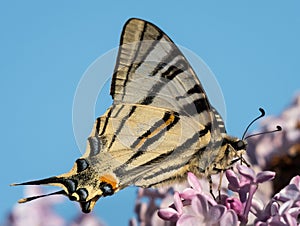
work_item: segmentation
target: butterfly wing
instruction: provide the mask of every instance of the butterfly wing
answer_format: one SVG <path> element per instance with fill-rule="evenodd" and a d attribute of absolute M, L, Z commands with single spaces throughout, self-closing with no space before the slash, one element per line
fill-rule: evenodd
<path fill-rule="evenodd" d="M 148 187 L 160 184 L 178 178 L 183 177 L 189 166 L 191 166 L 190 161 L 201 155 L 201 149 L 205 148 L 210 140 L 210 133 L 208 128 L 201 124 L 191 127 L 189 118 L 180 116 L 177 112 L 162 108 L 153 107 L 148 105 L 130 104 L 118 104 L 111 107 L 105 115 L 99 118 L 95 124 L 90 140 L 99 140 L 104 147 L 90 143 L 87 154 L 89 160 L 95 168 L 100 174 L 110 168 L 110 173 L 118 178 L 120 187 L 125 187 L 129 185 L 136 185 L 144 187 Z M 198 172 L 198 163 L 195 163 Z M 109 157 L 109 161 L 103 161 Z M 98 129 L 95 127 L 99 125 Z"/>
<path fill-rule="evenodd" d="M 110 118 L 106 118 L 108 124 L 113 123 L 111 141 L 107 150 L 123 163 L 114 172 L 126 185 L 127 181 L 140 186 L 148 186 L 156 184 L 174 177 L 178 177 L 181 171 L 187 171 L 188 162 L 193 160 L 197 154 L 198 158 L 210 141 L 213 134 L 220 134 L 223 121 L 219 117 L 219 124 L 215 116 L 216 110 L 210 106 L 205 92 L 195 73 L 186 59 L 179 49 L 165 33 L 153 24 L 139 19 L 130 19 L 125 25 L 122 32 L 119 51 L 111 85 L 111 92 L 114 102 L 110 114 Z M 165 115 L 174 116 L 174 121 L 171 126 L 166 123 L 170 119 Z M 206 161 L 203 161 L 203 169 L 211 160 L 206 157 Z M 212 158 L 218 153 L 204 153 Z M 135 149 L 132 142 L 138 143 L 140 147 Z M 123 144 L 128 143 L 123 147 L 118 147 L 120 141 Z M 153 135 L 158 129 L 162 131 Z M 152 118 L 157 115 L 156 119 Z M 140 128 L 145 125 L 144 129 Z"/>
<path fill-rule="evenodd" d="M 122 32 L 119 51 L 111 86 L 111 94 L 114 100 L 114 104 L 123 103 L 136 103 L 145 105 L 149 105 L 161 108 L 171 109 L 182 115 L 186 115 L 193 116 L 206 111 L 210 111 L 210 105 L 203 88 L 193 70 L 184 56 L 178 48 L 166 34 L 153 24 L 139 19 L 130 19 L 125 25 Z M 209 120 L 205 118 L 199 121 L 203 124 Z"/>

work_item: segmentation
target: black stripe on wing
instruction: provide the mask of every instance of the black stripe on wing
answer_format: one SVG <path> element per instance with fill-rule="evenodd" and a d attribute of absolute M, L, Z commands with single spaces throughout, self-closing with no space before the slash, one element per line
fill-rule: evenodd
<path fill-rule="evenodd" d="M 179 119 L 180 119 L 177 113 L 165 112 L 164 117 L 160 120 L 154 123 L 152 127 L 143 134 L 135 140 L 131 146 L 132 149 L 138 148 L 135 153 L 135 154 L 131 156 L 131 158 L 124 164 L 127 165 L 129 164 L 143 154 L 151 144 L 160 139 L 165 133 L 165 132 L 170 130 L 174 125 L 178 123 Z"/>
<path fill-rule="evenodd" d="M 199 157 L 206 147 L 207 144 L 203 143 L 200 144 L 200 147 L 191 149 L 199 140 L 201 138 L 208 134 L 211 128 L 211 124 L 208 124 L 205 128 L 193 134 L 193 136 L 185 140 L 182 144 L 177 147 L 170 150 L 167 150 L 163 153 L 151 159 L 147 162 L 129 170 L 126 168 L 129 163 L 137 159 L 142 156 L 146 152 L 141 152 L 137 155 L 132 156 L 131 159 L 119 167 L 114 171 L 116 175 L 126 175 L 126 179 L 132 183 L 134 183 L 139 177 L 143 177 L 144 184 L 146 179 L 148 183 L 144 186 L 154 186 L 165 182 L 171 180 L 174 173 L 179 171 L 180 169 L 188 164 L 188 162 L 195 158 L 195 155 Z M 182 159 L 185 155 L 185 161 L 180 161 L 177 163 L 176 159 Z M 189 156 L 186 156 L 189 149 L 191 150 Z M 157 181 L 158 179 L 159 176 L 162 180 Z M 153 172 L 154 173 L 148 173 Z"/>
<path fill-rule="evenodd" d="M 132 116 L 135 111 L 137 107 L 138 106 L 132 106 L 129 112 L 129 114 L 124 117 L 121 122 L 119 126 L 114 133 L 111 141 L 109 145 L 108 146 L 107 150 L 108 152 L 111 148 L 116 139 L 119 135 L 119 134 L 123 128 L 127 120 Z M 123 107 L 120 107 L 122 108 L 118 110 L 122 110 Z"/>

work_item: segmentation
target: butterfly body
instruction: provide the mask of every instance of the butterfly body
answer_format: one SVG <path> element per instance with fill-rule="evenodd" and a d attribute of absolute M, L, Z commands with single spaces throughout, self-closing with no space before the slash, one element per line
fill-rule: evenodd
<path fill-rule="evenodd" d="M 79 202 L 83 212 L 90 212 L 100 197 L 111 195 L 124 188 L 131 185 L 143 187 L 155 187 L 176 181 L 183 181 L 187 173 L 192 171 L 195 175 L 209 177 L 230 168 L 236 160 L 240 159 L 246 148 L 245 141 L 229 136 L 226 132 L 222 118 L 210 104 L 203 88 L 195 73 L 182 53 L 166 34 L 153 24 L 139 19 L 129 19 L 125 25 L 122 32 L 119 51 L 112 81 L 110 94 L 113 98 L 113 104 L 102 116 L 96 119 L 91 133 L 87 141 L 87 146 L 85 154 L 77 160 L 70 172 L 61 175 L 41 180 L 22 183 L 17 185 L 46 184 L 60 186 L 63 190 L 56 193 L 68 196 L 71 200 Z M 24 202 L 37 198 L 37 197 L 20 200 Z"/>

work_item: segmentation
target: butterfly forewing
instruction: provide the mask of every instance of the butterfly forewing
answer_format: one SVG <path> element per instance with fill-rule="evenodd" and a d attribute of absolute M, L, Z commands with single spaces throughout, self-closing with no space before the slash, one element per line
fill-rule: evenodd
<path fill-rule="evenodd" d="M 119 51 L 111 86 L 111 93 L 115 104 L 122 103 L 135 103 L 163 108 L 171 109 L 181 114 L 185 114 L 191 116 L 195 116 L 199 113 L 209 110 L 210 106 L 205 93 L 196 75 L 186 59 L 178 48 L 163 31 L 151 23 L 137 19 L 131 19 L 125 25 L 122 33 Z M 196 120 L 201 123 L 208 122 L 207 117 L 202 121 Z"/>

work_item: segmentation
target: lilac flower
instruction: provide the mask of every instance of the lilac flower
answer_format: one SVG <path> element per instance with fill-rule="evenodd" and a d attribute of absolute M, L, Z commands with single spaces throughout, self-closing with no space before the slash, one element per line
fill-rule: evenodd
<path fill-rule="evenodd" d="M 174 203 L 173 205 L 169 207 L 164 209 L 160 209 L 158 212 L 159 217 L 160 217 L 165 220 L 173 221 L 174 222 L 178 221 L 178 220 L 181 216 L 183 212 L 183 204 L 178 192 L 175 192 L 174 195 Z"/>
<path fill-rule="evenodd" d="M 260 211 L 256 211 L 257 218 L 255 220 L 255 225 L 298 225 L 297 219 L 300 213 L 300 207 L 291 207 L 292 205 L 291 201 L 288 201 L 280 205 L 275 200 L 271 200 L 268 204 L 264 209 Z"/>
<path fill-rule="evenodd" d="M 300 176 L 296 176 L 291 180 L 289 185 L 288 185 L 275 195 L 273 199 L 267 204 L 265 208 L 261 210 L 257 205 L 253 205 L 256 217 L 258 218 L 255 221 L 255 225 L 270 225 L 274 224 L 279 225 L 298 225 L 297 219 L 300 214 L 300 201 L 299 203 L 300 197 Z"/>
<path fill-rule="evenodd" d="M 237 165 L 237 169 L 240 175 L 240 178 L 237 177 L 235 173 L 231 170 L 226 170 L 226 176 L 229 182 L 228 188 L 233 191 L 238 192 L 241 203 L 238 204 L 236 200 L 235 203 L 236 205 L 232 206 L 236 208 L 240 208 L 236 210 L 239 215 L 239 218 L 242 223 L 245 224 L 247 223 L 251 205 L 252 205 L 252 200 L 257 189 L 259 184 L 273 179 L 275 177 L 275 173 L 270 171 L 265 171 L 261 172 L 256 175 L 254 171 L 250 168 L 242 165 Z M 242 212 L 241 207 L 244 206 L 243 214 L 239 214 Z"/>
<path fill-rule="evenodd" d="M 274 196 L 275 199 L 280 201 L 285 202 L 290 200 L 293 201 L 293 204 L 298 205 L 300 208 L 300 176 L 296 176 L 289 182 L 291 183 L 284 188 L 278 193 Z"/>
<path fill-rule="evenodd" d="M 195 197 L 193 197 L 191 204 L 191 209 L 192 210 L 187 213 L 182 214 L 177 222 L 178 226 L 203 224 L 208 225 L 217 224 L 221 219 L 226 211 L 225 207 L 221 205 L 210 206 L 205 196 L 204 196 L 200 194 Z M 234 225 L 233 221 L 232 224 L 230 225 Z"/>
<path fill-rule="evenodd" d="M 189 204 L 192 199 L 197 195 L 200 194 L 204 195 L 209 202 L 213 205 L 215 205 L 217 204 L 213 198 L 212 199 L 211 195 L 206 195 L 203 191 L 198 178 L 192 173 L 190 172 L 188 172 L 187 182 L 191 186 L 185 189 L 179 194 L 181 198 L 185 200 L 185 204 Z"/>
<path fill-rule="evenodd" d="M 210 196 L 203 193 L 199 181 L 195 175 L 191 173 L 188 173 L 188 181 L 191 187 L 186 189 L 181 193 L 175 192 L 174 197 L 174 203 L 167 208 L 161 209 L 158 212 L 158 214 L 162 219 L 171 221 L 176 222 L 176 225 L 195 225 L 199 224 L 212 225 L 222 225 L 226 222 L 227 224 L 234 225 L 238 225 L 237 217 L 236 213 L 232 210 L 228 210 L 225 206 L 218 204 Z"/>
<path fill-rule="evenodd" d="M 180 194 L 181 198 L 185 199 L 186 200 L 190 200 L 195 196 L 202 193 L 202 189 L 200 183 L 199 184 L 199 179 L 192 173 L 188 172 L 188 178 L 187 176 L 188 184 L 191 186 L 187 188 Z"/>

